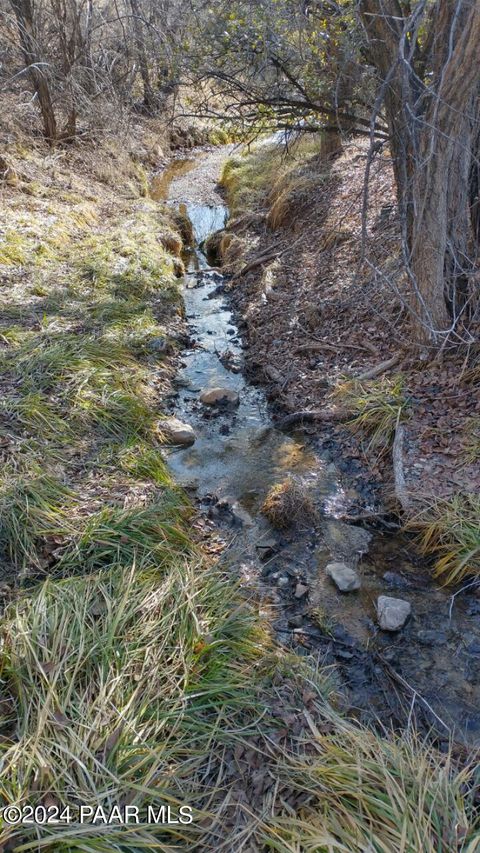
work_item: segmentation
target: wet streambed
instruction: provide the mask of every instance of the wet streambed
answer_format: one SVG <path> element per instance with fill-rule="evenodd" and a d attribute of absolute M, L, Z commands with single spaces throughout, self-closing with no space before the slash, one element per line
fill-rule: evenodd
<path fill-rule="evenodd" d="M 439 736 L 477 744 L 480 740 L 480 601 L 471 590 L 452 598 L 452 592 L 439 589 L 405 537 L 389 533 L 371 533 L 337 520 L 346 504 L 334 461 L 318 450 L 314 441 L 301 434 L 286 434 L 273 428 L 263 391 L 247 382 L 242 371 L 242 342 L 220 272 L 210 267 L 201 246 L 208 235 L 224 226 L 228 212 L 215 186 L 220 158 L 217 150 L 209 173 L 209 153 L 196 160 L 177 161 L 156 180 L 157 196 L 183 206 L 193 226 L 195 244 L 187 253 L 183 294 L 192 346 L 184 351 L 171 413 L 192 426 L 197 437 L 192 447 L 169 450 L 169 464 L 177 480 L 195 493 L 200 507 L 228 543 L 222 558 L 261 602 L 280 641 L 301 654 L 317 654 L 322 662 L 336 665 L 337 678 L 349 711 L 366 720 L 378 715 L 384 725 L 403 726 L 414 719 L 423 728 L 434 726 Z M 272 529 L 259 510 L 270 487 L 291 475 L 302 479 L 311 491 L 320 513 L 318 522 L 281 533 Z M 389 634 L 379 630 L 375 607 L 378 594 L 409 600 L 413 615 L 401 631 Z M 324 566 L 334 558 L 356 566 L 363 582 L 360 591 L 342 595 L 326 575 Z M 198 397 L 203 389 L 225 387 L 239 393 L 239 407 L 223 409 L 203 405 Z"/>

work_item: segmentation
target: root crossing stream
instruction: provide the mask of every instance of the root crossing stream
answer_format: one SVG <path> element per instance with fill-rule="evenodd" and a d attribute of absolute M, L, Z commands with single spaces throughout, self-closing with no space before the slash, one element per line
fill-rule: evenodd
<path fill-rule="evenodd" d="M 399 729 L 414 723 L 422 730 L 433 729 L 439 742 L 452 738 L 471 745 L 480 743 L 480 600 L 468 590 L 456 596 L 433 583 L 429 570 L 404 536 L 369 532 L 338 520 L 346 504 L 335 461 L 302 434 L 286 434 L 273 428 L 264 392 L 247 381 L 242 371 L 242 343 L 236 318 L 229 305 L 223 275 L 210 267 L 202 247 L 208 235 L 223 228 L 229 214 L 217 187 L 219 169 L 230 150 L 218 150 L 175 162 L 153 181 L 153 195 L 183 209 L 192 225 L 196 243 L 186 253 L 187 270 L 182 287 L 192 346 L 184 351 L 171 413 L 192 426 L 197 439 L 191 447 L 169 450 L 169 465 L 178 482 L 194 492 L 199 507 L 227 545 L 221 557 L 267 614 L 278 640 L 300 655 L 314 654 L 322 665 L 334 665 L 334 674 L 347 711 L 365 721 Z M 271 527 L 259 510 L 270 488 L 290 475 L 302 481 L 318 509 L 318 519 L 281 533 Z M 403 598 L 411 604 L 413 614 L 401 632 L 390 633 L 379 631 L 376 604 L 379 595 Z M 361 578 L 361 590 L 340 594 L 325 571 L 326 564 L 337 559 L 355 567 Z M 231 389 L 239 395 L 238 408 L 207 407 L 198 399 L 202 390 L 219 387 Z"/>

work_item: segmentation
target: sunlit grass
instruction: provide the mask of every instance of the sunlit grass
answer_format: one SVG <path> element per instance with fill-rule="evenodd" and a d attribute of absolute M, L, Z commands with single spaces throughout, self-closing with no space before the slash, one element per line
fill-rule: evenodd
<path fill-rule="evenodd" d="M 267 823 L 262 837 L 267 848 L 282 853 L 297 853 L 301 851 L 344 851 L 350 853 L 363 853 L 368 850 L 401 853 L 450 853 L 454 850 L 476 851 L 480 842 L 479 832 L 472 825 L 464 793 L 474 781 L 474 769 L 459 770 L 454 767 L 449 757 L 441 755 L 412 736 L 383 738 L 340 719 L 327 716 L 326 725 L 317 727 L 312 719 L 310 726 L 312 741 L 310 755 L 301 760 L 289 759 L 280 762 L 279 778 L 291 785 L 303 796 L 305 804 L 298 815 L 289 814 Z"/>
<path fill-rule="evenodd" d="M 89 573 L 114 565 L 127 566 L 140 559 L 146 566 L 159 566 L 166 565 L 178 556 L 194 555 L 195 547 L 184 523 L 187 508 L 179 493 L 166 489 L 157 501 L 143 508 L 124 509 L 116 507 L 107 507 L 85 518 L 77 518 L 76 528 L 67 547 L 56 565 L 56 570 L 62 574 Z"/>
<path fill-rule="evenodd" d="M 321 151 L 321 139 L 313 137 L 309 139 L 301 138 L 286 151 L 283 146 L 262 145 L 250 153 L 233 157 L 226 161 L 221 176 L 220 183 L 226 189 L 232 215 L 237 216 L 249 211 L 276 206 L 276 211 L 272 215 L 272 227 L 277 227 L 285 220 L 285 209 L 294 202 L 294 195 L 307 185 L 311 187 L 314 181 L 301 173 L 302 166 L 309 160 L 319 155 Z"/>
<path fill-rule="evenodd" d="M 20 476 L 11 471 L 4 472 L 0 486 L 0 547 L 5 555 L 18 569 L 27 566 L 43 566 L 44 556 L 42 546 L 48 540 L 64 537 L 67 532 L 73 532 L 71 512 L 74 504 L 74 496 L 69 488 L 50 475 L 46 474 L 38 467 L 36 472 L 29 476 Z"/>
<path fill-rule="evenodd" d="M 41 391 L 28 393 L 22 396 L 4 396 L 0 401 L 0 413 L 19 427 L 26 429 L 30 433 L 40 437 L 44 440 L 59 438 L 65 439 L 71 435 L 71 426 L 65 416 Z"/>
<path fill-rule="evenodd" d="M 95 187 L 85 196 L 31 183 L 31 205 L 0 246 L 6 266 L 24 265 L 29 280 L 23 293 L 14 277 L 5 289 L 2 309 L 3 323 L 16 323 L 0 332 L 2 371 L 6 387 L 1 400 L 3 470 L 0 485 L 0 545 L 4 562 L 28 573 L 30 589 L 17 589 L 0 625 L 1 716 L 1 803 L 111 806 L 115 804 L 194 806 L 193 825 L 97 826 L 75 822 L 69 827 L 0 827 L 0 849 L 86 853 L 137 853 L 141 850 L 231 849 L 231 839 L 254 849 L 290 851 L 425 851 L 475 850 L 475 815 L 469 799 L 471 776 L 421 744 L 379 736 L 343 720 L 327 701 L 326 679 L 313 662 L 275 650 L 263 624 L 238 595 L 231 578 L 201 558 L 189 528 L 193 510 L 171 479 L 153 434 L 160 401 L 153 403 L 147 351 L 150 338 L 168 334 L 172 303 L 177 299 L 173 257 L 179 249 L 168 214 L 137 194 L 146 192 L 146 173 L 133 162 L 127 178 L 135 182 L 135 206 L 116 211 L 119 176 L 109 161 L 95 167 L 116 193 L 105 222 L 95 201 Z M 288 173 L 315 151 L 306 149 L 289 160 L 242 157 L 238 168 L 247 169 L 237 187 L 239 206 L 260 203 L 277 178 L 282 203 L 298 190 L 296 176 Z M 403 396 L 388 391 L 365 416 L 361 429 L 390 435 L 392 422 L 404 417 Z M 257 758 L 272 786 L 251 796 L 257 770 L 239 765 L 237 751 Z M 297 737 L 291 718 L 305 722 Z M 42 572 L 51 578 L 33 587 Z M 231 814 L 239 817 L 233 836 Z"/>
<path fill-rule="evenodd" d="M 480 496 L 473 494 L 458 494 L 447 500 L 438 500 L 409 521 L 408 528 L 418 531 L 420 543 L 424 553 L 434 557 L 434 574 L 448 584 L 460 582 L 469 576 L 475 577 L 480 576 Z"/>
<path fill-rule="evenodd" d="M 41 827 L 41 849 L 94 851 L 109 850 L 131 851 L 174 842 L 184 847 L 206 832 L 211 820 L 200 820 L 215 805 L 212 801 L 231 729 L 242 731 L 236 708 L 240 708 L 244 727 L 258 714 L 255 684 L 247 682 L 260 650 L 247 613 L 233 615 L 234 602 L 229 584 L 197 563 L 171 562 L 168 572 L 148 571 L 140 564 L 113 569 L 98 576 L 45 583 L 33 595 L 23 598 L 9 609 L 3 624 L 0 666 L 5 686 L 18 720 L 15 731 L 3 741 L 1 797 L 4 803 L 46 802 L 68 805 L 74 810 L 80 804 L 108 807 L 115 803 L 137 804 L 145 815 L 147 805 L 169 805 L 175 813 L 181 804 L 194 807 L 194 820 L 191 826 L 155 825 L 126 828 L 115 824 L 101 828 L 74 820 L 70 826 Z M 33 825 L 16 828 L 4 826 L 0 841 L 12 837 L 37 850 L 38 829 Z"/>
<path fill-rule="evenodd" d="M 147 442 L 132 442 L 122 447 L 115 447 L 113 451 L 116 457 L 117 463 L 121 469 L 130 475 L 141 480 L 148 480 L 159 486 L 172 486 L 172 481 L 165 461 L 160 449 Z"/>
<path fill-rule="evenodd" d="M 36 391 L 40 389 L 58 389 L 58 383 L 64 383 L 71 388 L 92 384 L 101 384 L 104 372 L 129 377 L 140 369 L 130 352 L 114 341 L 66 332 L 46 332 L 30 338 L 12 352 L 4 355 L 3 362 L 4 369 L 9 372 Z"/>
<path fill-rule="evenodd" d="M 403 378 L 399 375 L 391 379 L 374 380 L 361 382 L 357 380 L 346 380 L 338 384 L 334 392 L 334 399 L 353 416 L 348 422 L 349 427 L 354 431 L 363 434 L 368 440 L 368 448 L 375 450 L 380 454 L 385 453 L 391 445 L 397 425 L 409 417 L 409 401 L 405 392 Z"/>

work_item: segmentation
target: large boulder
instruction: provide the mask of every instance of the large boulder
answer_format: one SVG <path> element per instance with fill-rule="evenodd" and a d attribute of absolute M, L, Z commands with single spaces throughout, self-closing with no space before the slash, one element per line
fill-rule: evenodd
<path fill-rule="evenodd" d="M 208 406 L 229 407 L 235 407 L 239 405 L 239 394 L 231 388 L 217 387 L 216 388 L 206 389 L 200 393 L 200 400 L 203 404 Z"/>
<path fill-rule="evenodd" d="M 354 569 L 342 562 L 331 562 L 326 567 L 326 573 L 333 581 L 339 590 L 343 592 L 348 592 L 358 590 L 361 585 L 360 579 L 357 573 Z"/>
<path fill-rule="evenodd" d="M 158 422 L 158 430 L 169 444 L 180 446 L 189 446 L 193 445 L 196 439 L 195 433 L 192 427 L 176 418 L 172 417 Z"/>
<path fill-rule="evenodd" d="M 404 625 L 411 613 L 411 604 L 405 600 L 386 596 L 379 596 L 377 602 L 377 613 L 380 628 L 385 631 L 394 632 L 400 630 Z"/>

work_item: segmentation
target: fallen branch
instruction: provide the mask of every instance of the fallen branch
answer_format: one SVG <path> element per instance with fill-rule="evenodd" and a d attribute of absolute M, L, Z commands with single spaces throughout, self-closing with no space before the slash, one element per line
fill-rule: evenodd
<path fill-rule="evenodd" d="M 400 360 L 400 354 L 398 353 L 389 359 L 382 362 L 372 368 L 357 376 L 356 379 L 361 381 L 371 379 L 380 375 L 388 370 L 392 367 L 396 365 Z"/>
<path fill-rule="evenodd" d="M 403 452 L 404 428 L 399 422 L 396 427 L 392 453 L 395 490 L 396 497 L 402 507 L 403 511 L 407 511 L 411 507 L 410 499 L 406 485 L 403 462 Z"/>
<path fill-rule="evenodd" d="M 367 511 L 355 514 L 343 513 L 334 517 L 339 520 L 349 523 L 355 524 L 367 521 L 379 521 L 386 527 L 394 529 L 400 529 L 401 525 L 397 523 L 385 521 L 385 519 L 392 515 L 392 510 L 381 512 Z"/>
<path fill-rule="evenodd" d="M 313 342 L 301 345 L 295 349 L 294 354 L 298 354 L 302 352 L 312 352 L 326 350 L 334 352 L 338 352 L 344 349 L 351 349 L 363 351 L 368 347 L 346 343 L 342 343 L 337 345 L 325 342 Z"/>
<path fill-rule="evenodd" d="M 268 254 L 258 256 L 248 263 L 235 275 L 234 279 L 237 279 L 246 274 L 252 271 L 258 267 L 267 263 L 272 260 L 275 260 L 281 254 L 279 251 L 275 251 Z"/>

